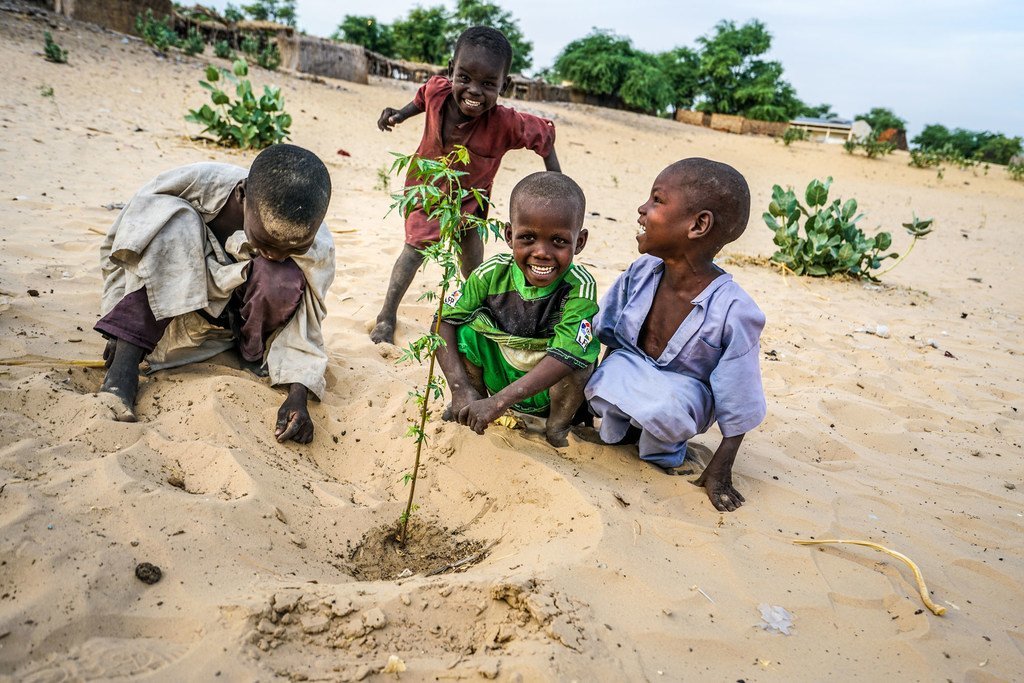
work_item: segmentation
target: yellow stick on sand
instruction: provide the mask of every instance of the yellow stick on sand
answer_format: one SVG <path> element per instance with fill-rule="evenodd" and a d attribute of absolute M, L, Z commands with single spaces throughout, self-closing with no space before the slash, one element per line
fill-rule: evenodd
<path fill-rule="evenodd" d="M 910 567 L 915 577 L 921 598 L 927 608 L 937 616 L 941 616 L 946 612 L 946 608 L 936 605 L 929 596 L 927 587 L 921 572 L 915 563 L 903 554 L 872 542 L 856 540 L 841 540 L 830 539 L 826 540 L 793 540 L 792 542 L 799 545 L 832 544 L 847 544 L 865 546 L 888 554 L 902 561 Z"/>
<path fill-rule="evenodd" d="M 38 357 L 34 358 L 0 359 L 0 365 L 15 366 L 43 366 L 52 365 L 91 368 L 104 368 L 106 363 L 102 360 L 68 360 L 51 358 Z"/>

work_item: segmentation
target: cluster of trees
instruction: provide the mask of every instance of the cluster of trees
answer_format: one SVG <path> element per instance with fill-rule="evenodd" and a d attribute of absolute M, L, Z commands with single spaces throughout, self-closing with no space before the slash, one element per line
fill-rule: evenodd
<path fill-rule="evenodd" d="M 224 13 L 224 18 L 231 22 L 241 21 L 247 19 L 262 21 L 270 21 L 289 26 L 295 27 L 297 18 L 296 9 L 296 0 L 253 0 L 255 1 L 238 7 L 229 2 Z"/>
<path fill-rule="evenodd" d="M 922 150 L 939 152 L 945 150 L 952 150 L 967 159 L 987 163 L 1008 164 L 1013 157 L 1022 154 L 1022 137 L 1008 137 L 1001 133 L 979 132 L 958 128 L 951 130 L 940 124 L 929 124 L 911 141 Z"/>
<path fill-rule="evenodd" d="M 734 21 L 721 21 L 714 28 L 712 33 L 698 38 L 696 48 L 678 47 L 667 52 L 652 54 L 634 47 L 629 39 L 596 28 L 591 34 L 568 44 L 555 60 L 554 68 L 542 75 L 553 80 L 567 80 L 585 92 L 618 96 L 630 108 L 654 114 L 673 109 L 695 108 L 701 111 L 739 115 L 767 121 L 785 121 L 799 115 L 827 115 L 831 109 L 829 105 L 809 106 L 799 99 L 793 86 L 783 78 L 783 68 L 779 62 L 763 58 L 771 46 L 771 36 L 763 22 L 752 20 L 739 26 Z"/>
<path fill-rule="evenodd" d="M 361 45 L 388 57 L 433 64 L 446 64 L 452 53 L 457 36 L 468 27 L 476 25 L 487 25 L 502 31 L 512 45 L 514 54 L 511 71 L 518 74 L 532 65 L 532 43 L 525 38 L 512 14 L 502 9 L 498 5 L 480 0 L 458 0 L 454 11 L 449 12 L 442 6 L 426 7 L 418 6 L 409 11 L 407 16 L 389 25 L 381 23 L 373 16 L 346 15 L 332 36 L 333 39 Z"/>

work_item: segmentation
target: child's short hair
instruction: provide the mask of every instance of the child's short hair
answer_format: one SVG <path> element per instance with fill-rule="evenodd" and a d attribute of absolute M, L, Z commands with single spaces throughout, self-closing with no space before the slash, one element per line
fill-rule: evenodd
<path fill-rule="evenodd" d="M 750 212 L 750 191 L 745 178 L 734 168 L 727 164 L 703 158 L 688 158 L 676 162 L 669 167 L 682 178 L 693 199 L 701 204 L 696 209 L 706 208 L 713 213 L 719 237 L 719 247 L 740 238 L 746 228 Z"/>
<path fill-rule="evenodd" d="M 578 184 L 568 176 L 558 172 L 540 171 L 527 176 L 518 182 L 512 191 L 510 199 L 510 218 L 514 226 L 517 212 L 523 201 L 537 201 L 562 204 L 572 212 L 573 229 L 578 230 L 583 226 L 586 204 L 585 194 Z"/>
<path fill-rule="evenodd" d="M 331 180 L 326 166 L 315 154 L 303 148 L 288 144 L 275 144 L 262 151 L 252 163 L 246 183 L 246 195 L 253 203 L 268 235 L 283 242 L 292 242 L 304 240 L 317 231 L 326 214 L 331 195 Z"/>
<path fill-rule="evenodd" d="M 508 76 L 513 56 L 513 49 L 509 41 L 502 32 L 490 27 L 482 26 L 473 26 L 462 32 L 456 41 L 453 54 L 453 60 L 456 59 L 461 49 L 468 46 L 481 47 L 503 60 L 504 72 Z"/>

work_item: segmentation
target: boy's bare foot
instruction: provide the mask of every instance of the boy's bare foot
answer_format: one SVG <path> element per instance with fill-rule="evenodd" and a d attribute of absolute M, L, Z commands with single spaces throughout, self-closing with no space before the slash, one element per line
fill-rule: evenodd
<path fill-rule="evenodd" d="M 111 401 L 108 397 L 104 401 L 111 409 L 115 420 L 125 422 L 136 422 L 137 418 L 134 409 L 138 391 L 138 366 L 145 354 L 145 350 L 122 339 L 118 339 L 113 349 L 104 381 L 99 391 L 115 398 Z"/>
<path fill-rule="evenodd" d="M 598 430 L 592 426 L 584 425 L 577 425 L 572 427 L 571 431 L 575 437 L 582 441 L 599 445 L 606 445 L 604 441 L 600 438 L 600 434 Z"/>
<path fill-rule="evenodd" d="M 450 402 L 446 406 L 441 416 L 442 420 L 448 422 L 452 422 L 456 421 L 456 417 L 453 412 L 452 405 Z"/>
<path fill-rule="evenodd" d="M 549 444 L 557 448 L 567 447 L 569 445 L 567 437 L 570 430 L 570 426 L 558 427 L 559 426 L 552 427 L 549 423 L 545 430 L 545 438 Z"/>
<path fill-rule="evenodd" d="M 249 371 L 254 375 L 261 378 L 269 376 L 269 371 L 266 365 L 261 361 L 247 361 L 239 352 L 239 362 L 241 369 Z"/>
<path fill-rule="evenodd" d="M 396 324 L 396 320 L 382 320 L 378 318 L 376 324 L 370 332 L 370 338 L 376 344 L 385 343 L 394 344 L 394 335 Z"/>

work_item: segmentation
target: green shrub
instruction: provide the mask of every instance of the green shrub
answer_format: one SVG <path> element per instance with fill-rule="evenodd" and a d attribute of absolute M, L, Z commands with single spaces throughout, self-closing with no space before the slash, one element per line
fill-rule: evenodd
<path fill-rule="evenodd" d="M 805 197 L 809 210 L 801 204 L 792 189 L 783 190 L 778 184 L 773 186 L 772 199 L 762 219 L 774 233 L 774 243 L 780 248 L 772 255 L 772 261 L 781 264 L 797 275 L 824 276 L 843 274 L 874 280 L 878 279 L 870 271 L 879 269 L 885 259 L 898 257 L 897 253 L 884 253 L 892 244 L 891 234 L 883 231 L 870 238 L 856 225 L 864 214 L 857 214 L 858 203 L 854 198 L 843 203 L 839 198 L 828 203 L 828 193 L 833 178 L 829 177 L 826 181 L 812 180 L 806 189 Z M 931 231 L 931 220 L 921 221 L 915 216 L 912 222 L 903 225 L 916 241 Z M 801 233 L 801 217 L 806 219 Z"/>
<path fill-rule="evenodd" d="M 212 133 L 221 145 L 258 149 L 289 139 L 292 118 L 284 109 L 284 101 L 279 88 L 264 86 L 263 96 L 257 98 L 248 79 L 248 65 L 242 58 L 234 62 L 232 71 L 208 65 L 205 72 L 206 79 L 199 82 L 202 87 L 210 91 L 213 105 L 205 104 L 199 109 L 189 111 L 186 120 L 206 126 L 203 131 Z M 232 100 L 226 92 L 216 85 L 222 78 L 233 85 L 238 99 Z"/>
<path fill-rule="evenodd" d="M 151 9 L 147 9 L 144 14 L 140 13 L 136 17 L 135 26 L 138 33 L 146 43 L 161 53 L 166 53 L 169 48 L 178 46 L 180 41 L 176 33 L 170 24 L 170 17 L 164 17 L 163 21 L 155 18 Z"/>
<path fill-rule="evenodd" d="M 226 40 L 216 41 L 214 45 L 214 53 L 216 57 L 224 59 L 233 59 L 234 53 L 229 42 Z"/>
<path fill-rule="evenodd" d="M 260 49 L 260 41 L 257 35 L 251 34 L 245 34 L 239 44 L 239 49 L 245 54 L 254 56 L 258 54 Z"/>
<path fill-rule="evenodd" d="M 68 52 L 54 41 L 50 32 L 44 32 L 44 56 L 46 60 L 59 64 L 63 64 L 67 62 Z"/>
<path fill-rule="evenodd" d="M 1012 162 L 1007 165 L 1007 171 L 1012 180 L 1019 181 L 1024 180 L 1024 161 L 1019 161 L 1015 162 Z"/>
<path fill-rule="evenodd" d="M 862 138 L 851 138 L 844 143 L 844 148 L 849 154 L 853 154 L 859 147 L 863 149 L 867 157 L 872 159 L 890 154 L 896 149 L 896 145 L 892 142 L 880 141 L 878 132 L 874 132 Z"/>
<path fill-rule="evenodd" d="M 949 142 L 937 148 L 918 148 L 910 152 L 911 159 L 908 165 L 919 168 L 937 168 L 937 178 L 942 179 L 947 166 L 952 165 L 963 170 L 976 166 L 980 163 L 964 156 L 960 150 Z"/>
<path fill-rule="evenodd" d="M 182 50 L 188 55 L 192 56 L 203 53 L 205 49 L 205 42 L 202 35 L 196 27 L 190 27 L 187 36 L 181 43 Z"/>
<path fill-rule="evenodd" d="M 268 43 L 257 55 L 257 64 L 263 68 L 270 70 L 276 70 L 281 62 L 281 56 L 276 43 Z"/>
<path fill-rule="evenodd" d="M 808 131 L 805 129 L 793 126 L 789 126 L 785 131 L 782 137 L 785 146 L 789 146 L 793 141 L 803 141 L 808 139 Z"/>

